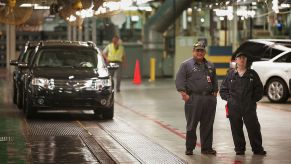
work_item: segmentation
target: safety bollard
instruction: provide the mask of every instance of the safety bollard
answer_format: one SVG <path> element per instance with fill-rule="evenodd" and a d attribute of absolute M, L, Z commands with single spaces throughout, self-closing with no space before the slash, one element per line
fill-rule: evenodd
<path fill-rule="evenodd" d="M 151 58 L 150 61 L 150 77 L 149 81 L 151 82 L 155 81 L 155 65 L 156 59 L 155 58 Z"/>

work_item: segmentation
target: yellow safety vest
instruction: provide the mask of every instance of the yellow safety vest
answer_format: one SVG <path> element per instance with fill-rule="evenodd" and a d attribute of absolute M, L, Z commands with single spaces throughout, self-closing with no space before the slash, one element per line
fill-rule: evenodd
<path fill-rule="evenodd" d="M 109 61 L 113 61 L 114 63 L 114 61 L 121 62 L 122 60 L 122 58 L 124 54 L 124 47 L 121 45 L 118 46 L 118 49 L 115 49 L 114 44 L 112 43 L 108 45 L 108 59 Z"/>

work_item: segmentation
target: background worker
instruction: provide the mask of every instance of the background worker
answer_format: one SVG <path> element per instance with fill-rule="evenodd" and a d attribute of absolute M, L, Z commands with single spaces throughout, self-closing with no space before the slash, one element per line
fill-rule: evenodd
<path fill-rule="evenodd" d="M 263 86 L 261 81 L 258 75 L 254 70 L 247 68 L 247 55 L 244 53 L 238 53 L 235 59 L 237 68 L 229 71 L 220 88 L 220 94 L 222 99 L 227 101 L 229 110 L 228 116 L 230 121 L 232 134 L 235 147 L 235 151 L 237 155 L 244 155 L 246 148 L 245 149 L 246 143 L 243 131 L 243 123 L 245 124 L 248 134 L 253 153 L 256 155 L 264 155 L 267 153 L 262 146 L 262 137 L 260 129 L 260 125 L 257 116 L 256 107 L 257 107 L 256 103 L 262 98 L 263 94 Z"/>
<path fill-rule="evenodd" d="M 213 125 L 215 116 L 217 100 L 216 97 L 218 90 L 218 84 L 216 74 L 216 70 L 213 64 L 205 59 L 204 57 L 206 53 L 205 44 L 202 42 L 198 42 L 193 45 L 192 53 L 193 57 L 185 61 L 181 64 L 176 77 L 176 82 L 175 80 L 177 91 L 181 93 L 182 98 L 185 102 L 185 114 L 187 123 L 186 144 L 186 148 L 185 155 L 192 155 L 196 145 L 197 136 L 196 135 L 196 130 L 198 122 L 200 122 L 200 124 L 201 154 L 211 154 L 215 155 L 216 151 L 212 148 L 213 138 Z"/>
<path fill-rule="evenodd" d="M 125 59 L 125 52 L 124 48 L 121 44 L 121 42 L 118 36 L 116 35 L 112 38 L 112 42 L 108 45 L 107 45 L 103 51 L 103 54 L 108 64 L 109 63 L 115 63 L 119 65 L 119 67 L 113 74 L 113 76 L 116 75 L 116 91 L 119 92 L 120 92 L 120 88 L 122 76 L 122 67 L 124 63 Z"/>

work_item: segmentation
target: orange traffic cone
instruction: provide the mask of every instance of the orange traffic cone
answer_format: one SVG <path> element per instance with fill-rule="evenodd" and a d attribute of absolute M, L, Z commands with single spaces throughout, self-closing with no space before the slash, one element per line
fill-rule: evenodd
<path fill-rule="evenodd" d="M 137 58 L 134 72 L 134 78 L 132 82 L 135 84 L 141 84 L 141 80 L 140 67 L 139 61 Z"/>

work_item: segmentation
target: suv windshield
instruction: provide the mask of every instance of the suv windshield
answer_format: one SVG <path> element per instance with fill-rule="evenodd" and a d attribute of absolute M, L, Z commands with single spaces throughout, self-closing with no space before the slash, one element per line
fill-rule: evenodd
<path fill-rule="evenodd" d="M 35 59 L 34 66 L 37 67 L 76 67 L 95 68 L 97 65 L 97 51 L 93 49 L 79 48 L 65 47 L 57 48 L 53 47 L 55 48 L 45 48 L 40 50 L 37 55 Z"/>

